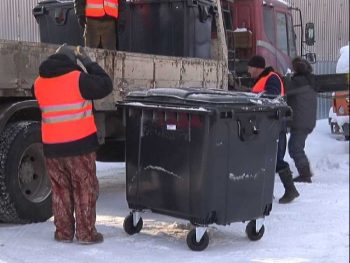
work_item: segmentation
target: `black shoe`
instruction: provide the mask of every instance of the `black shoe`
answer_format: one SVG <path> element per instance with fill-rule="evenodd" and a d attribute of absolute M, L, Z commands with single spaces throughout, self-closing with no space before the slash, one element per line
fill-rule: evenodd
<path fill-rule="evenodd" d="M 307 165 L 299 169 L 298 168 L 299 176 L 293 179 L 294 182 L 311 183 L 312 183 L 311 178 L 313 175 L 312 173 L 309 165 Z"/>
<path fill-rule="evenodd" d="M 292 173 L 289 167 L 285 169 L 284 169 L 281 171 L 279 171 L 279 175 L 281 179 L 283 185 L 285 189 L 285 192 L 283 196 L 279 199 L 279 203 L 284 204 L 292 202 L 293 200 L 299 196 L 299 194 L 294 184 L 292 176 Z"/>
<path fill-rule="evenodd" d="M 285 194 L 279 199 L 279 203 L 284 204 L 292 202 L 293 200 L 299 196 L 299 194 L 295 187 L 293 188 L 295 189 L 286 189 Z"/>
<path fill-rule="evenodd" d="M 311 177 L 307 177 L 299 175 L 299 176 L 293 179 L 294 182 L 303 183 L 312 183 Z"/>

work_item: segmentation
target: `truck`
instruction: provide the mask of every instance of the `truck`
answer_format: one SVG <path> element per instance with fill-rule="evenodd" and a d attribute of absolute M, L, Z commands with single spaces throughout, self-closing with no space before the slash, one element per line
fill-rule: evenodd
<path fill-rule="evenodd" d="M 349 116 L 350 109 L 349 102 L 349 89 L 345 91 L 337 91 L 332 93 L 332 105 L 329 112 L 329 123 L 331 130 L 331 134 L 343 134 L 346 141 L 348 141 L 350 136 L 349 127 L 349 121 L 350 123 Z M 340 56 L 337 63 L 336 69 L 336 73 L 345 73 L 349 74 L 349 45 L 340 48 Z"/>
<path fill-rule="evenodd" d="M 334 134 L 340 134 L 344 135 L 345 140 L 348 141 L 350 137 L 349 126 L 349 114 L 350 110 L 349 103 L 349 91 L 338 91 L 332 93 L 332 105 L 330 109 L 329 116 L 329 124 L 331 129 L 331 133 Z"/>
<path fill-rule="evenodd" d="M 290 61 L 296 54 L 296 45 L 295 28 L 302 30 L 300 45 L 314 43 L 314 24 L 309 23 L 304 33 L 303 23 L 293 24 L 292 12 L 297 11 L 282 0 L 205 0 L 153 1 L 133 0 L 120 2 L 120 14 L 118 30 L 119 46 L 117 51 L 100 49 L 86 48 L 87 53 L 106 70 L 112 79 L 114 87 L 113 92 L 106 98 L 94 101 L 95 121 L 97 126 L 100 145 L 97 155 L 97 161 L 122 161 L 124 157 L 125 130 L 123 123 L 123 110 L 116 106 L 116 102 L 122 100 L 130 91 L 163 87 L 194 87 L 207 89 L 240 90 L 245 83 L 249 83 L 245 68 L 250 55 L 259 54 L 265 57 L 268 64 L 276 68 L 282 75 L 290 71 Z M 82 32 L 74 14 L 73 1 L 41 1 L 32 11 L 40 25 L 41 43 L 21 41 L 0 40 L 0 222 L 13 223 L 43 222 L 52 216 L 50 181 L 47 177 L 42 149 L 40 125 L 41 113 L 31 91 L 32 86 L 38 74 L 38 67 L 43 60 L 55 52 L 59 44 L 66 43 L 70 45 L 82 44 Z M 319 76 L 318 81 L 321 91 L 348 89 L 348 82 L 346 74 L 336 76 Z M 149 36 L 157 33 L 153 26 L 159 26 L 160 34 L 156 35 L 164 46 L 153 47 L 159 43 L 154 41 Z M 315 61 L 315 54 L 301 54 L 311 61 Z M 166 28 L 164 41 L 162 27 Z M 180 33 L 183 42 L 178 43 Z M 150 52 L 144 48 L 151 45 Z"/>

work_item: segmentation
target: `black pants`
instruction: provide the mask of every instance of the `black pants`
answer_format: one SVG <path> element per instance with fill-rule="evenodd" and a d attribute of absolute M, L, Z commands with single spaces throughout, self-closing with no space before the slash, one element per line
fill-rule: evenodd
<path fill-rule="evenodd" d="M 88 16 L 84 34 L 85 40 L 85 46 L 95 48 L 101 48 L 113 50 L 116 50 L 117 46 L 117 20 L 113 18 L 103 19 L 89 18 Z"/>
<path fill-rule="evenodd" d="M 286 133 L 285 131 L 281 131 L 279 135 L 279 137 L 277 153 L 276 172 L 278 172 L 287 168 L 289 168 L 289 164 L 285 161 L 284 162 L 284 158 L 286 151 L 287 141 L 286 137 Z"/>
<path fill-rule="evenodd" d="M 288 147 L 289 153 L 292 159 L 294 160 L 296 168 L 297 168 L 299 172 L 303 167 L 308 166 L 309 166 L 309 161 L 306 155 L 304 150 L 307 137 L 310 132 L 308 130 L 298 129 L 292 129 L 290 133 L 290 139 L 289 137 Z"/>

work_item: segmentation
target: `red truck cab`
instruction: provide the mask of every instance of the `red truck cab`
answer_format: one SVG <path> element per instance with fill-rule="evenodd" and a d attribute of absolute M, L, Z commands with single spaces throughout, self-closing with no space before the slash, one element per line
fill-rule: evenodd
<path fill-rule="evenodd" d="M 256 54 L 263 56 L 266 60 L 266 64 L 273 67 L 283 75 L 291 70 L 291 60 L 297 55 L 296 48 L 296 35 L 294 31 L 292 15 L 292 9 L 286 2 L 279 0 L 238 0 L 232 1 L 222 0 L 223 17 L 226 30 L 226 34 L 229 54 L 230 68 L 234 67 L 235 71 L 239 74 L 245 71 L 247 61 L 252 56 Z"/>

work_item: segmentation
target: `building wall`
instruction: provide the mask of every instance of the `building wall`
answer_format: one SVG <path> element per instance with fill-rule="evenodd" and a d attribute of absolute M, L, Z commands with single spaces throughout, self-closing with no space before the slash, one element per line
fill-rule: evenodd
<path fill-rule="evenodd" d="M 32 10 L 36 5 L 39 1 L 37 0 L 0 0 L 0 39 L 13 40 L 29 41 L 34 42 L 39 42 L 39 30 L 38 25 L 32 13 Z"/>
<path fill-rule="evenodd" d="M 308 51 L 316 53 L 317 61 L 313 66 L 315 74 L 331 74 L 335 73 L 336 65 L 339 55 L 339 50 L 341 47 L 349 44 L 349 0 L 285 0 L 294 7 L 299 7 L 301 10 L 304 28 L 307 22 L 313 22 L 315 25 L 315 38 L 316 42 L 314 46 L 310 47 L 306 46 Z M 318 99 L 317 119 L 327 118 L 332 104 L 330 92 L 325 94 L 319 94 Z M 294 22 L 300 23 L 299 17 L 294 13 Z M 300 39 L 300 33 L 296 27 L 297 38 Z M 298 52 L 300 55 L 300 45 L 298 45 Z"/>
<path fill-rule="evenodd" d="M 318 62 L 314 66 L 315 73 L 320 74 L 335 73 L 335 66 L 339 56 L 339 49 L 343 46 L 349 44 L 349 0 L 286 0 L 294 7 L 298 7 L 301 9 L 304 27 L 307 22 L 313 22 L 315 25 L 315 38 L 316 42 L 314 46 L 306 48 L 311 52 L 316 53 Z M 295 12 L 294 18 L 294 22 L 299 23 L 298 17 Z M 298 40 L 300 38 L 300 34 L 296 28 Z M 300 48 L 298 45 L 299 53 L 300 55 Z"/>

